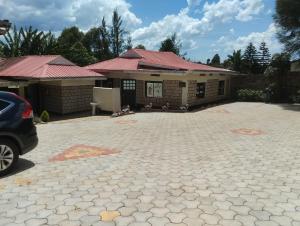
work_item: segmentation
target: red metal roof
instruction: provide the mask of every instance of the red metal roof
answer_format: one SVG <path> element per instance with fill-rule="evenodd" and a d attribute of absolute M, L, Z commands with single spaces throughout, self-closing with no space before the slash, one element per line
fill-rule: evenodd
<path fill-rule="evenodd" d="M 41 79 L 46 79 L 51 78 L 55 79 L 62 78 L 75 78 L 98 77 L 104 77 L 103 75 L 86 69 L 78 66 L 59 55 L 45 55 L 41 56 L 25 56 L 13 58 L 6 59 L 5 61 L 0 61 L 0 77 L 15 77 Z"/>
<path fill-rule="evenodd" d="M 128 51 L 119 57 L 111 60 L 101 62 L 87 66 L 86 68 L 95 71 L 108 71 L 131 70 L 155 69 L 164 70 L 172 70 L 195 71 L 205 71 L 226 72 L 230 71 L 222 68 L 211 67 L 207 65 L 194 63 L 185 60 L 175 54 L 171 52 L 163 52 L 153 51 L 138 49 L 133 49 Z"/>

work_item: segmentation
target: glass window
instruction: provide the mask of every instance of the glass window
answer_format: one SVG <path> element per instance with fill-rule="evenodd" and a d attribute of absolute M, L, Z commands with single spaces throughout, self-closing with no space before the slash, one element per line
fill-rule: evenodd
<path fill-rule="evenodd" d="M 197 96 L 199 98 L 203 98 L 205 97 L 205 93 L 206 83 L 197 83 L 196 97 Z"/>
<path fill-rule="evenodd" d="M 219 81 L 218 90 L 218 95 L 224 95 L 225 93 L 225 81 Z"/>
<path fill-rule="evenodd" d="M 5 108 L 9 106 L 9 103 L 5 101 L 0 100 L 0 111 L 4 110 Z"/>
<path fill-rule="evenodd" d="M 162 82 L 146 82 L 146 87 L 145 85 L 146 93 L 146 97 L 162 97 L 163 95 L 163 86 Z"/>
<path fill-rule="evenodd" d="M 136 89 L 135 85 L 136 86 L 135 80 L 125 80 L 121 81 L 123 82 L 123 90 L 134 90 Z"/>

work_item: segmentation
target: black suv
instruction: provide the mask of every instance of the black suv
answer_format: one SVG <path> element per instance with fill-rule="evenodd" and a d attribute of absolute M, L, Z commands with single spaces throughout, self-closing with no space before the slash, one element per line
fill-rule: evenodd
<path fill-rule="evenodd" d="M 18 160 L 19 156 L 24 154 L 36 147 L 38 140 L 37 135 L 36 128 L 33 122 L 33 111 L 30 103 L 21 97 L 13 93 L 5 92 L 0 91 L 0 177 L 10 172 L 15 166 Z"/>

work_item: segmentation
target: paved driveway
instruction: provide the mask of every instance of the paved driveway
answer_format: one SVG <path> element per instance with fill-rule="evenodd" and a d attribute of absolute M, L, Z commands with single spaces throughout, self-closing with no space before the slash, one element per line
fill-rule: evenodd
<path fill-rule="evenodd" d="M 38 126 L 40 143 L 37 149 L 22 157 L 19 172 L 0 180 L 0 225 L 57 225 L 150 225 L 154 226 L 165 225 L 226 225 L 230 226 L 243 225 L 269 226 L 274 225 L 300 225 L 300 109 L 292 106 L 267 105 L 262 103 L 232 103 L 192 113 L 141 113 L 120 118 L 94 117 L 51 123 Z"/>

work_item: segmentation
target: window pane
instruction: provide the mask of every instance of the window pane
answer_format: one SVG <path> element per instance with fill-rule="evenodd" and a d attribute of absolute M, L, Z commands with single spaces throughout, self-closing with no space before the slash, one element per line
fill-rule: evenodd
<path fill-rule="evenodd" d="M 162 97 L 162 83 L 154 83 L 154 97 Z"/>
<path fill-rule="evenodd" d="M 0 100 L 0 111 L 4 110 L 5 108 L 9 106 L 9 103 L 4 101 Z"/>
<path fill-rule="evenodd" d="M 205 90 L 206 84 L 204 83 L 197 83 L 197 85 L 196 96 L 200 98 L 204 98 L 205 96 Z"/>
<path fill-rule="evenodd" d="M 147 88 L 146 93 L 147 97 L 153 97 L 154 95 L 154 90 L 153 83 L 147 82 L 146 85 L 146 90 Z"/>

